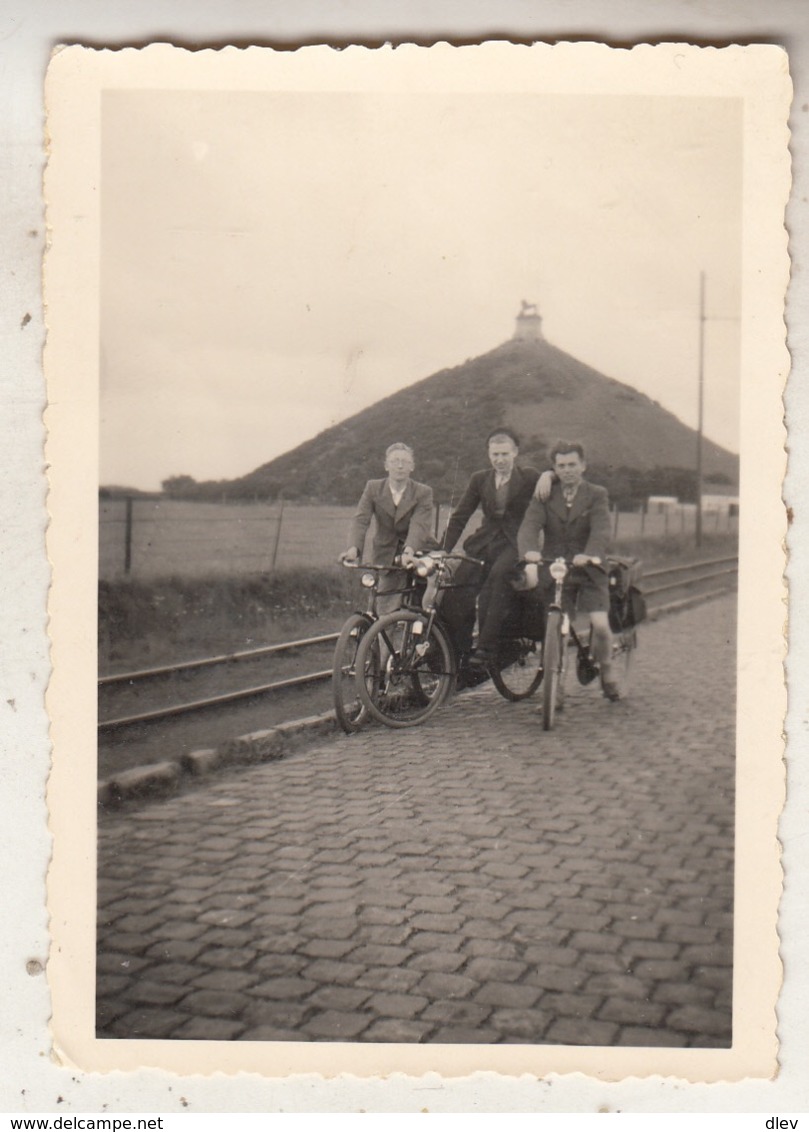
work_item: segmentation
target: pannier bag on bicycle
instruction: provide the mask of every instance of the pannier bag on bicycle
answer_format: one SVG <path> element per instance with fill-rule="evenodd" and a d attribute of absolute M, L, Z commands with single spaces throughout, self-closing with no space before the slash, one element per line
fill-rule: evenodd
<path fill-rule="evenodd" d="M 632 628 L 647 618 L 647 606 L 641 587 L 643 564 L 641 559 L 611 556 L 607 558 L 610 598 L 609 623 L 613 633 Z"/>
<path fill-rule="evenodd" d="M 508 611 L 502 627 L 503 639 L 525 638 L 535 640 L 544 639 L 547 613 L 539 589 L 515 592 L 511 595 Z"/>

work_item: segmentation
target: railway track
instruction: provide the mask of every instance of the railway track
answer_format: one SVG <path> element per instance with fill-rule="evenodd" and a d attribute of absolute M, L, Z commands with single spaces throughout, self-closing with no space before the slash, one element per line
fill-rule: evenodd
<path fill-rule="evenodd" d="M 136 725 L 190 714 L 223 705 L 270 695 L 326 681 L 331 677 L 331 650 L 339 634 L 330 633 L 243 651 L 200 658 L 182 663 L 102 676 L 99 680 L 99 733 L 114 733 Z M 651 614 L 673 612 L 698 600 L 704 600 L 729 591 L 735 585 L 738 563 L 736 555 L 686 564 L 657 568 L 644 572 L 644 593 Z M 217 683 L 236 685 L 211 695 L 193 693 L 193 686 L 203 675 L 210 686 L 210 670 L 218 670 Z M 176 703 L 162 703 L 167 685 L 175 693 L 178 685 L 193 694 Z M 299 672 L 303 655 L 325 666 L 315 671 Z M 269 681 L 264 678 L 268 662 L 279 669 Z M 126 711 L 126 704 L 137 704 L 139 711 Z M 250 673 L 254 674 L 253 681 L 244 683 Z"/>

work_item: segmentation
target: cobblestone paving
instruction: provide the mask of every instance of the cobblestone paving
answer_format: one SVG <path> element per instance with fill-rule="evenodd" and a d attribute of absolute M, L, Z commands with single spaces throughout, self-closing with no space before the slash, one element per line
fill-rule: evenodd
<path fill-rule="evenodd" d="M 542 733 L 536 701 L 508 705 L 490 687 L 459 697 L 422 727 L 399 732 L 375 727 L 355 737 L 332 739 L 276 762 L 228 774 L 181 797 L 101 819 L 99 850 L 98 1032 L 100 1037 L 464 1043 L 510 1042 L 650 1046 L 728 1046 L 731 1035 L 735 601 L 725 598 L 643 627 L 630 698 L 610 705 L 594 687 L 573 689 L 555 732 Z"/>

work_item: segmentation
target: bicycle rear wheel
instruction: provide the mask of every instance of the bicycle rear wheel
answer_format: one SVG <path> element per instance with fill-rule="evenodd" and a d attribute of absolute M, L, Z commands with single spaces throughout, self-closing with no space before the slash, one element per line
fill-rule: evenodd
<path fill-rule="evenodd" d="M 542 643 L 526 638 L 505 642 L 501 649 L 501 661 L 491 669 L 492 682 L 502 697 L 513 702 L 518 702 L 532 695 L 543 679 L 542 652 Z"/>
<path fill-rule="evenodd" d="M 372 619 L 364 614 L 354 613 L 347 620 L 341 630 L 335 649 L 332 682 L 333 701 L 336 716 L 340 725 L 346 733 L 356 732 L 368 718 L 368 712 L 359 695 L 360 672 L 364 673 L 363 679 L 374 680 L 374 665 L 376 658 L 374 653 L 369 654 L 370 670 L 357 669 L 357 654 L 362 638 L 373 623 Z"/>
<path fill-rule="evenodd" d="M 451 647 L 441 627 L 434 623 L 425 634 L 427 622 L 422 613 L 402 609 L 381 617 L 362 637 L 357 656 L 357 669 L 362 672 L 374 672 L 374 680 L 363 680 L 358 683 L 358 691 L 363 704 L 372 717 L 391 728 L 405 728 L 423 722 L 445 701 L 454 683 L 455 667 Z"/>
<path fill-rule="evenodd" d="M 553 608 L 548 614 L 546 630 L 543 647 L 542 710 L 542 722 L 543 730 L 553 730 L 559 699 L 559 692 L 564 660 L 563 652 L 564 644 L 562 629 L 562 612 Z"/>

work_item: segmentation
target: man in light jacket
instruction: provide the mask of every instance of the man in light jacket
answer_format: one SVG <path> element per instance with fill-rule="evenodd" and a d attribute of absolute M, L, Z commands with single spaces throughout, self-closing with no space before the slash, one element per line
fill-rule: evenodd
<path fill-rule="evenodd" d="M 413 449 L 400 441 L 386 448 L 384 467 L 388 477 L 367 481 L 349 532 L 349 547 L 339 557 L 340 561 L 355 561 L 361 556 L 371 519 L 375 521 L 371 559 L 375 565 L 392 565 L 399 555 L 406 561 L 431 542 L 433 522 L 433 493 L 429 486 L 414 481 L 411 477 L 415 467 Z M 403 586 L 405 577 L 403 573 L 389 574 L 380 587 L 380 595 Z M 396 608 L 398 603 L 389 599 L 380 605 L 380 611 Z"/>

